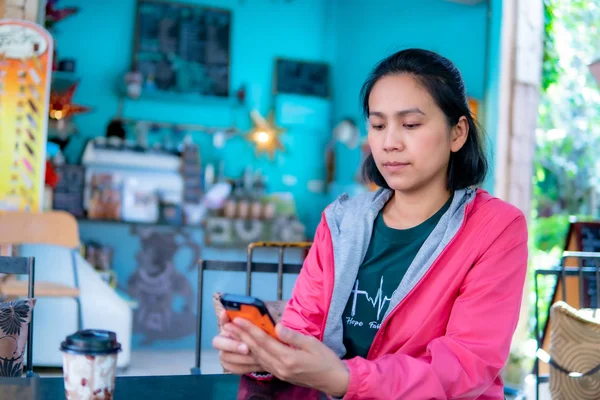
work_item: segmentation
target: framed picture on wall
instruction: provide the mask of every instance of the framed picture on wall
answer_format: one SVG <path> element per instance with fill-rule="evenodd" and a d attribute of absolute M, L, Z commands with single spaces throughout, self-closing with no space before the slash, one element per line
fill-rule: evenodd
<path fill-rule="evenodd" d="M 179 94 L 183 98 L 189 98 L 205 96 L 212 97 L 229 97 L 230 89 L 231 12 L 223 9 L 158 0 L 137 0 L 135 39 L 132 70 L 142 73 L 142 95 L 154 94 Z"/>
<path fill-rule="evenodd" d="M 330 98 L 330 69 L 328 63 L 293 60 L 281 58 L 277 58 L 275 62 L 273 86 L 273 90 L 274 94 L 294 94 L 326 98 Z"/>

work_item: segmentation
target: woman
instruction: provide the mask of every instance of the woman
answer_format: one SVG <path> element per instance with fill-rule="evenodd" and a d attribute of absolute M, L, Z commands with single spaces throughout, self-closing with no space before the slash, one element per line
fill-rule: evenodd
<path fill-rule="evenodd" d="M 213 341 L 227 370 L 241 374 L 265 371 L 280 379 L 346 399 L 504 399 L 500 373 L 508 357 L 512 336 L 517 325 L 527 265 L 527 230 L 525 217 L 514 207 L 473 186 L 482 182 L 488 170 L 481 137 L 469 108 L 461 75 L 451 61 L 426 50 L 411 49 L 398 52 L 378 63 L 361 92 L 364 112 L 369 121 L 368 140 L 372 153 L 363 166 L 364 175 L 382 189 L 351 199 L 344 195 L 326 209 L 278 330 L 280 343 L 249 322 L 237 319 L 231 323 L 221 316 L 225 331 Z"/>

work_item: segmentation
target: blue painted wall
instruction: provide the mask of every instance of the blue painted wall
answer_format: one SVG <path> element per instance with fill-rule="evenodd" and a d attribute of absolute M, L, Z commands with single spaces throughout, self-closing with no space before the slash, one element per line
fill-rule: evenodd
<path fill-rule="evenodd" d="M 270 191 L 291 190 L 295 196 L 300 217 L 308 226 L 309 232 L 314 230 L 326 201 L 326 196 L 307 192 L 307 181 L 323 179 L 325 173 L 322 148 L 329 139 L 331 108 L 330 101 L 296 96 L 278 96 L 275 100 L 271 94 L 272 67 L 275 57 L 283 57 L 323 61 L 330 61 L 332 41 L 325 41 L 328 15 L 332 12 L 331 3 L 318 0 L 304 0 L 289 4 L 268 0 L 251 0 L 240 6 L 239 0 L 223 0 L 200 3 L 231 9 L 233 14 L 231 87 L 235 89 L 244 83 L 247 87 L 248 107 L 257 108 L 265 115 L 272 107 L 281 110 L 287 105 L 311 111 L 301 124 L 286 122 L 287 133 L 283 138 L 287 150 L 273 162 L 255 156 L 251 147 L 241 139 L 230 140 L 224 150 L 214 150 L 209 135 L 197 133 L 193 139 L 200 144 L 203 163 L 225 160 L 227 174 L 236 177 L 247 164 L 262 169 L 268 178 Z M 77 15 L 61 23 L 56 34 L 60 59 L 73 58 L 77 60 L 77 71 L 82 81 L 76 95 L 76 103 L 93 106 L 93 112 L 79 116 L 76 120 L 82 136 L 70 144 L 67 155 L 71 161 L 77 161 L 87 138 L 103 135 L 107 122 L 117 114 L 119 105 L 118 84 L 130 67 L 135 13 L 135 0 L 107 0 L 103 2 L 90 1 L 64 2 L 61 6 L 76 5 L 82 8 Z M 125 117 L 182 123 L 191 123 L 224 126 L 235 124 L 242 128 L 249 128 L 247 112 L 243 109 L 232 110 L 226 105 L 209 101 L 205 104 L 190 104 L 126 100 L 123 111 Z M 94 240 L 114 248 L 114 266 L 120 286 L 126 290 L 128 281 L 136 268 L 140 242 L 127 225 L 106 223 L 80 222 L 80 233 L 83 240 Z M 206 276 L 203 315 L 203 347 L 208 347 L 217 330 L 211 299 L 213 291 L 244 292 L 244 274 L 208 272 Z M 144 335 L 134 334 L 133 348 L 193 348 L 195 339 L 193 334 L 174 340 L 156 340 L 149 343 Z M 275 299 L 276 277 L 272 274 L 257 274 L 253 293 L 267 299 Z M 187 250 L 180 250 L 173 262 L 197 292 L 196 271 L 187 269 L 192 254 Z M 201 255 L 207 259 L 245 260 L 245 251 L 226 251 L 204 248 Z M 294 175 L 299 181 L 292 187 L 287 187 L 281 182 L 284 174 Z M 186 303 L 176 295 L 173 300 L 173 311 L 178 313 Z M 284 294 L 288 297 L 296 277 L 285 278 Z M 276 255 L 258 253 L 257 260 L 276 261 Z M 199 243 L 203 243 L 202 232 L 194 231 L 193 237 Z M 277 116 L 286 121 L 294 120 L 292 113 L 283 114 Z"/>
<path fill-rule="evenodd" d="M 490 0 L 490 12 L 488 25 L 489 31 L 488 39 L 487 76 L 486 81 L 484 119 L 486 129 L 489 139 L 488 151 L 490 160 L 490 171 L 484 185 L 485 189 L 491 192 L 494 192 L 495 176 L 495 151 L 497 140 L 497 132 L 499 113 L 500 73 L 501 65 L 501 48 L 502 26 L 502 0 Z"/>
<path fill-rule="evenodd" d="M 321 61 L 328 61 L 327 45 L 324 40 L 329 3 L 319 0 L 304 0 L 291 3 L 268 0 L 220 0 L 189 3 L 204 4 L 232 10 L 231 87 L 235 90 L 245 83 L 247 89 L 248 107 L 258 109 L 265 115 L 275 106 L 281 107 L 286 103 L 312 110 L 313 114 L 304 125 L 286 124 L 287 132 L 283 139 L 287 152 L 280 154 L 273 163 L 265 157 L 256 158 L 253 149 L 245 140 L 238 138 L 229 141 L 225 149 L 216 151 L 209 136 L 203 133 L 194 133 L 195 139 L 200 145 L 203 164 L 224 159 L 228 176 L 238 177 L 247 164 L 266 173 L 270 191 L 292 191 L 295 195 L 301 220 L 307 224 L 309 232 L 314 231 L 321 211 L 325 204 L 325 196 L 307 192 L 307 181 L 323 179 L 326 174 L 322 149 L 329 137 L 330 115 L 330 101 L 293 96 L 280 96 L 275 100 L 271 94 L 273 64 L 276 57 Z M 61 2 L 61 6 L 77 5 L 82 11 L 58 25 L 57 39 L 59 59 L 72 58 L 77 59 L 77 71 L 82 80 L 76 95 L 77 103 L 92 106 L 93 112 L 79 116 L 76 121 L 82 135 L 68 147 L 68 159 L 74 161 L 80 156 L 85 139 L 104 134 L 107 122 L 117 114 L 120 100 L 117 88 L 124 74 L 129 70 L 132 52 L 135 15 L 135 0 L 106 0 Z M 243 129 L 249 128 L 248 110 L 233 109 L 223 102 L 208 102 L 200 104 L 125 100 L 123 117 L 215 126 L 229 126 L 233 123 Z M 291 187 L 285 186 L 281 179 L 284 174 L 296 175 L 297 183 Z"/>
<path fill-rule="evenodd" d="M 494 93 L 497 99 L 497 72 L 491 65 L 490 81 L 485 83 L 486 57 L 492 64 L 498 55 L 501 0 L 492 1 L 494 15 L 490 38 L 486 39 L 488 4 L 467 6 L 440 0 L 375 0 L 368 2 L 360 0 L 299 0 L 291 2 L 268 0 L 209 0 L 189 2 L 231 9 L 233 14 L 231 88 L 247 85 L 249 107 L 256 107 L 265 115 L 272 107 L 280 111 L 285 103 L 314 110 L 310 123 L 285 125 L 289 133 L 283 137 L 287 150 L 272 163 L 264 157 L 256 158 L 250 145 L 240 138 L 230 140 L 224 150 L 215 150 L 208 135 L 198 132 L 194 138 L 201 146 L 203 163 L 225 160 L 227 174 L 237 176 L 245 165 L 252 165 L 267 174 L 271 191 L 290 190 L 296 196 L 300 216 L 311 234 L 318 222 L 320 211 L 334 195 L 351 188 L 360 159 L 360 151 L 337 146 L 336 184 L 329 196 L 307 192 L 307 181 L 324 179 L 325 169 L 322 148 L 330 138 L 330 126 L 346 116 L 354 117 L 365 134 L 357 96 L 361 85 L 374 63 L 391 53 L 407 47 L 422 47 L 441 53 L 454 61 L 464 76 L 469 95 L 483 101 L 487 90 L 493 93 L 486 98 L 487 107 L 482 108 L 481 115 L 493 115 Z M 119 107 L 118 85 L 130 65 L 133 42 L 134 0 L 78 1 L 70 3 L 81 6 L 81 12 L 59 24 L 56 36 L 60 58 L 76 58 L 78 74 L 82 79 L 76 98 L 79 103 L 92 106 L 94 111 L 76 118 L 82 135 L 69 146 L 68 158 L 74 162 L 80 154 L 86 138 L 103 135 L 108 121 L 117 114 Z M 235 124 L 243 129 L 250 127 L 246 109 L 232 109 L 223 103 L 209 102 L 202 104 L 125 100 L 124 117 L 223 126 Z M 280 96 L 275 100 L 271 94 L 273 60 L 277 56 L 330 62 L 332 66 L 333 102 L 294 96 Z M 489 133 L 490 150 L 495 142 L 494 116 L 484 124 Z M 285 186 L 281 179 L 284 174 L 294 175 L 299 181 L 292 187 Z M 486 55 L 486 45 L 492 50 Z"/>
<path fill-rule="evenodd" d="M 272 108 L 282 110 L 286 104 L 312 111 L 301 123 L 286 123 L 287 133 L 283 138 L 287 150 L 273 162 L 255 156 L 251 147 L 241 139 L 231 140 L 223 150 L 214 150 L 209 135 L 197 133 L 194 139 L 200 144 L 203 163 L 225 160 L 227 174 L 236 177 L 247 164 L 261 169 L 268 177 L 271 191 L 291 190 L 295 195 L 300 216 L 312 232 L 328 199 L 342 191 L 351 190 L 360 155 L 359 151 L 337 147 L 337 183 L 328 195 L 311 193 L 307 189 L 307 181 L 323 179 L 325 175 L 323 147 L 329 140 L 331 126 L 345 116 L 355 117 L 364 133 L 357 94 L 369 71 L 377 61 L 394 51 L 409 47 L 424 47 L 443 54 L 455 62 L 465 78 L 469 95 L 488 102 L 486 125 L 493 141 L 494 130 L 493 101 L 497 101 L 497 65 L 490 68 L 491 81 L 485 82 L 486 60 L 498 63 L 500 15 L 494 16 L 490 39 L 486 39 L 488 5 L 466 6 L 439 0 L 296 0 L 290 3 L 279 0 L 207 0 L 196 3 L 231 9 L 233 14 L 231 87 L 236 90 L 242 83 L 247 85 L 249 107 L 258 107 L 264 115 Z M 119 106 L 118 84 L 130 67 L 135 9 L 135 0 L 63 0 L 61 6 L 77 5 L 82 11 L 58 25 L 56 36 L 60 58 L 77 59 L 77 71 L 82 80 L 75 97 L 77 103 L 93 107 L 93 112 L 77 117 L 76 121 L 82 134 L 69 148 L 69 160 L 77 161 L 85 139 L 104 134 L 108 121 L 117 114 Z M 281 57 L 331 62 L 332 68 L 333 102 L 296 96 L 271 96 L 271 85 L 274 57 Z M 242 109 L 233 110 L 220 103 L 192 104 L 127 100 L 124 104 L 124 117 L 224 126 L 234 123 L 243 129 L 249 126 L 247 112 Z M 84 240 L 94 239 L 116 248 L 115 259 L 119 280 L 125 284 L 133 271 L 140 244 L 125 225 L 89 223 L 81 223 L 81 235 Z M 243 292 L 243 275 L 234 273 L 208 273 L 204 301 L 204 347 L 208 346 L 216 328 L 210 300 L 212 291 L 223 290 Z M 255 292 L 268 299 L 275 297 L 275 276 L 264 276 L 256 280 Z M 244 251 L 224 251 L 203 248 L 203 256 L 208 259 L 245 260 Z M 195 338 L 191 335 L 182 340 L 154 342 L 150 348 L 192 348 Z M 190 255 L 183 251 L 175 257 L 177 267 L 189 280 L 196 291 L 195 272 L 186 270 Z M 288 188 L 281 182 L 284 174 L 295 175 L 299 182 Z M 285 287 L 286 296 L 290 293 L 295 278 L 287 277 Z M 492 12 L 501 11 L 501 0 L 492 0 Z M 137 335 L 133 347 L 142 347 L 141 338 Z M 264 254 L 259 258 L 274 261 L 276 256 Z M 280 114 L 281 121 L 293 119 L 293 115 Z M 486 56 L 486 44 L 496 49 Z M 202 242 L 201 234 L 195 233 L 196 240 Z"/>
<path fill-rule="evenodd" d="M 444 0 L 404 0 L 400 1 L 378 0 L 365 1 L 359 0 L 336 0 L 336 17 L 337 37 L 334 59 L 334 118 L 338 120 L 347 116 L 355 117 L 364 133 L 365 124 L 360 110 L 358 96 L 361 86 L 371 69 L 378 61 L 396 51 L 413 47 L 425 48 L 439 53 L 447 57 L 455 63 L 463 75 L 469 95 L 482 101 L 484 97 L 485 85 L 487 5 L 483 3 L 479 5 L 469 6 L 448 2 Z M 358 152 L 339 147 L 338 168 L 340 186 L 353 182 L 355 169 L 347 167 L 358 165 L 361 156 Z"/>

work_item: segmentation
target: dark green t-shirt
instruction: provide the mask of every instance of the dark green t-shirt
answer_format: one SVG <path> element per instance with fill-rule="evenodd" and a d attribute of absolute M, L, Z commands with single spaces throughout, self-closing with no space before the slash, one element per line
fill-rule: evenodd
<path fill-rule="evenodd" d="M 374 223 L 374 229 L 368 249 L 360 269 L 352 292 L 343 314 L 344 335 L 343 341 L 347 351 L 345 358 L 351 358 L 357 356 L 366 357 L 376 333 L 387 310 L 389 302 L 419 250 L 450 205 L 452 200 L 452 195 L 445 205 L 433 216 L 418 226 L 409 229 L 401 230 L 391 228 L 385 225 L 382 210 L 378 215 Z"/>

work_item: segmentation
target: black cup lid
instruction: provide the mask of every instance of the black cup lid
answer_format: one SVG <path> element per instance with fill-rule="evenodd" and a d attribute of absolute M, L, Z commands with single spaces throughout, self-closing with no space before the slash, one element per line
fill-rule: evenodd
<path fill-rule="evenodd" d="M 118 352 L 121 350 L 121 344 L 118 343 L 114 332 L 102 330 L 81 330 L 67 337 L 61 344 L 61 351 L 70 353 L 91 355 L 110 354 Z"/>

